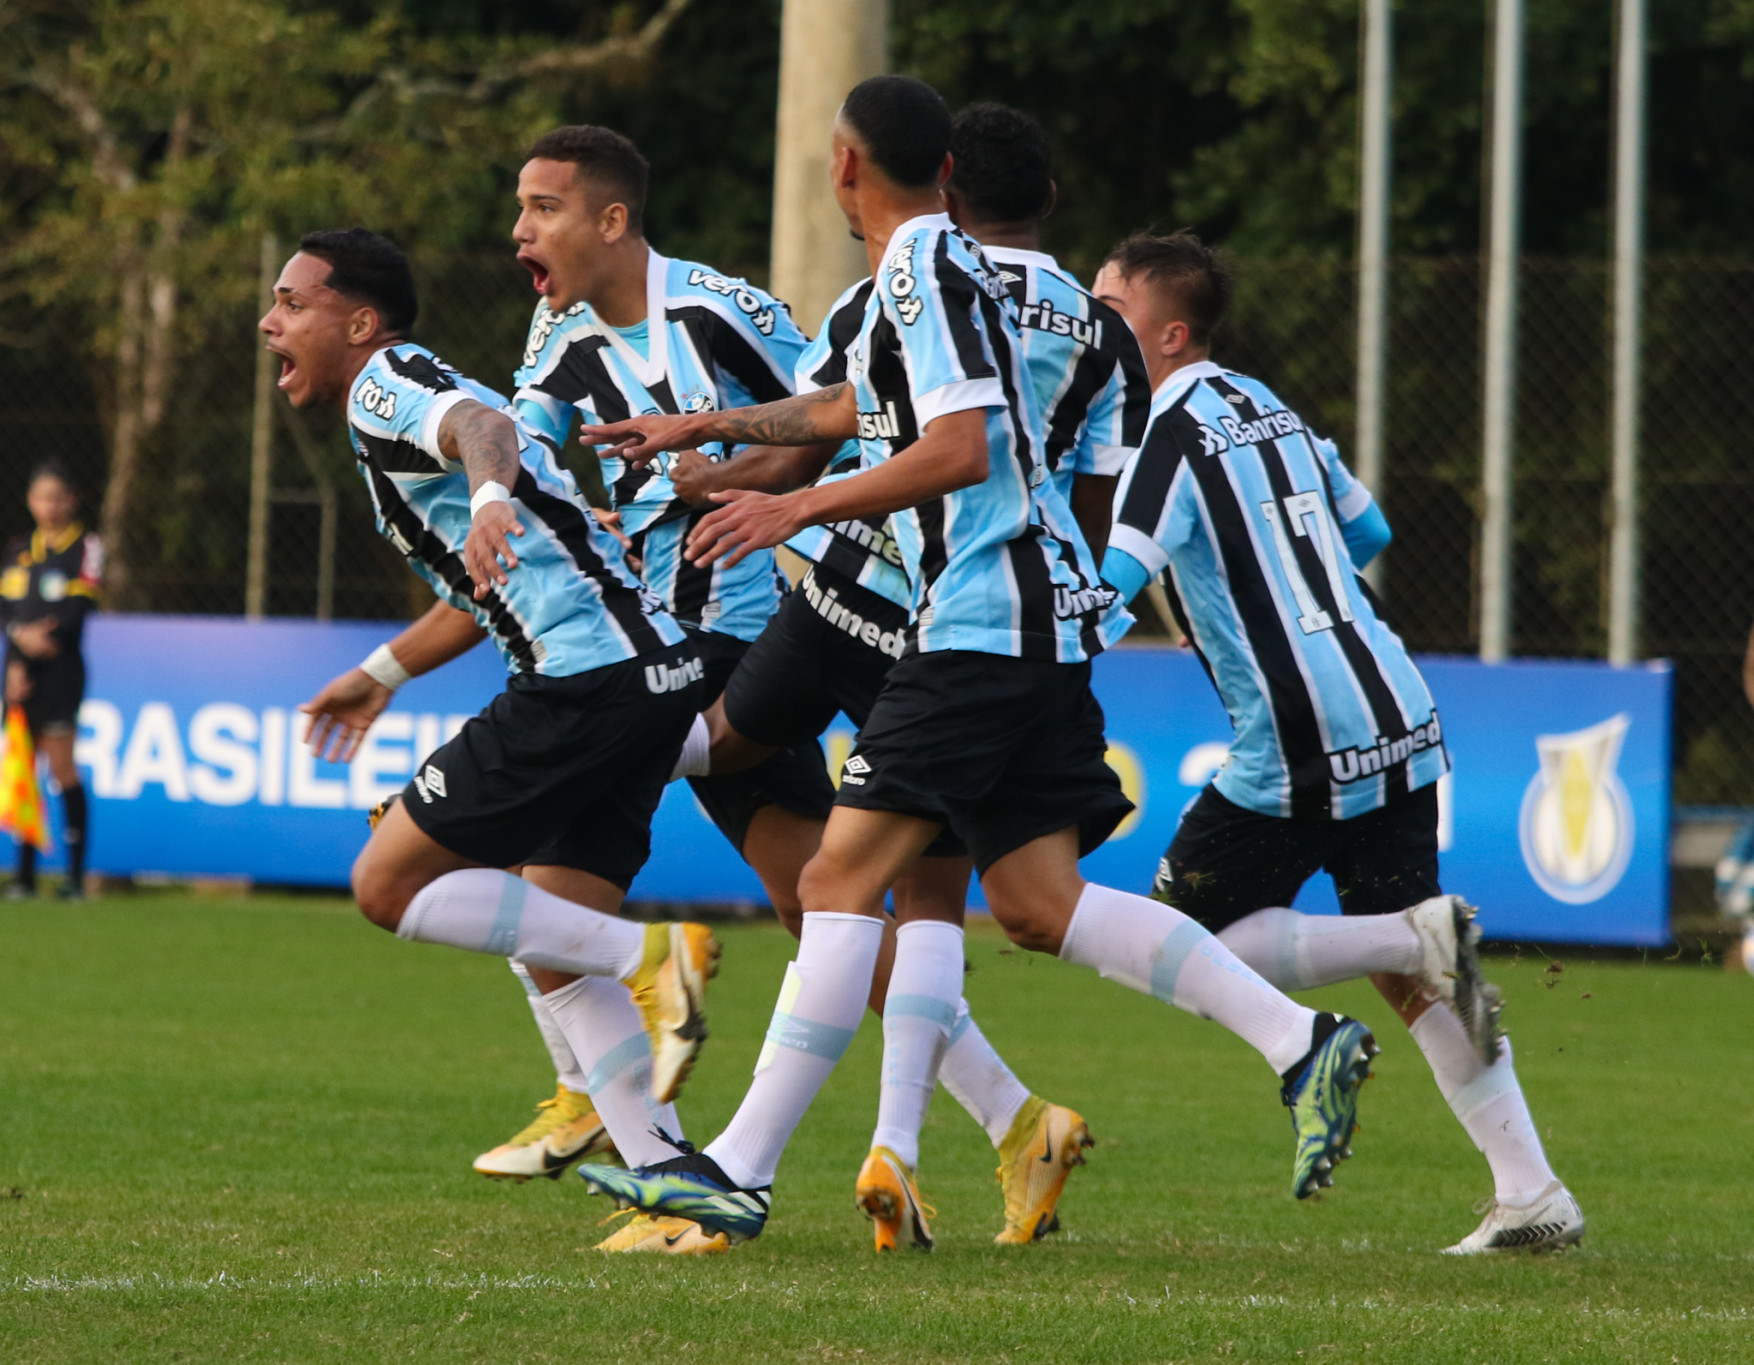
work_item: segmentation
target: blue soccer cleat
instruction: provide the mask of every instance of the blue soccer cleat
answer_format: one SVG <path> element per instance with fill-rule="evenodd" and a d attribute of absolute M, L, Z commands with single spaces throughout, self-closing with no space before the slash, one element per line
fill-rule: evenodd
<path fill-rule="evenodd" d="M 1310 1053 L 1286 1073 L 1280 1097 L 1291 1114 L 1296 1144 L 1292 1194 L 1302 1200 L 1331 1185 L 1333 1166 L 1351 1155 L 1349 1143 L 1357 1127 L 1356 1114 L 1358 1089 L 1370 1075 L 1370 1061 L 1380 1050 L 1368 1028 L 1349 1017 L 1317 1014 Z"/>
<path fill-rule="evenodd" d="M 752 1239 L 763 1231 L 771 1202 L 771 1186 L 748 1191 L 735 1185 L 713 1159 L 690 1150 L 677 1157 L 652 1166 L 626 1170 L 593 1165 L 579 1167 L 579 1174 L 592 1192 L 611 1196 L 620 1207 L 689 1220 L 710 1231 L 723 1232 L 732 1243 Z"/>

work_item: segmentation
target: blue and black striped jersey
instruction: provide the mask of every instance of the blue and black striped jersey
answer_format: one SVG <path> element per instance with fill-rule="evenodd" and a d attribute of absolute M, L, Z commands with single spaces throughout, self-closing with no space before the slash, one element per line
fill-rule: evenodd
<path fill-rule="evenodd" d="M 647 302 L 648 352 L 642 355 L 582 301 L 558 315 L 542 304 L 536 308 L 522 364 L 515 375 L 517 410 L 528 425 L 558 451 L 568 437 L 575 409 L 589 423 L 604 424 L 643 414 L 725 409 L 771 402 L 792 395 L 794 366 L 806 343 L 783 304 L 745 281 L 725 277 L 698 263 L 668 259 L 653 251 L 648 256 Z M 677 497 L 668 475 L 672 455 L 666 454 L 639 469 L 612 457 L 603 460 L 604 483 L 640 558 L 643 577 L 680 622 L 752 641 L 776 609 L 784 586 L 771 551 L 760 551 L 728 569 L 721 563 L 698 569 L 681 554 L 687 535 L 708 509 L 693 509 Z M 708 458 L 727 458 L 732 453 L 715 443 L 701 449 Z"/>
<path fill-rule="evenodd" d="M 1018 306 L 1025 361 L 1038 403 L 1043 430 L 1044 460 L 1062 497 L 1070 499 L 1073 475 L 1117 476 L 1143 437 L 1151 403 L 1150 385 L 1142 353 L 1131 329 L 1113 308 L 1092 296 L 1048 254 L 1024 249 L 983 245 L 982 251 L 997 268 Z"/>
<path fill-rule="evenodd" d="M 1262 383 L 1204 361 L 1175 371 L 1155 393 L 1148 433 L 1117 489 L 1108 553 L 1138 562 L 1130 577 L 1138 581 L 1167 568 L 1176 614 L 1212 677 L 1235 727 L 1236 741 L 1214 784 L 1227 799 L 1267 815 L 1302 818 L 1350 818 L 1436 780 L 1449 769 L 1439 718 L 1426 684 L 1399 638 L 1380 620 L 1349 556 L 1341 527 L 1366 515 L 1373 505 L 1369 493 L 1346 469 L 1332 443 L 1319 438 Z"/>
<path fill-rule="evenodd" d="M 856 393 L 862 458 L 867 468 L 907 449 L 938 416 L 979 408 L 985 411 L 989 470 L 985 481 L 891 516 L 912 592 L 913 651 L 965 650 L 1063 662 L 1088 660 L 1122 634 L 1130 620 L 1113 589 L 1101 582 L 1065 501 L 1055 489 L 1044 462 L 1040 418 L 1024 364 L 1015 306 L 1004 283 L 975 244 L 940 212 L 901 224 L 886 247 L 883 267 L 868 297 L 859 332 L 847 348 L 847 376 Z"/>
<path fill-rule="evenodd" d="M 471 399 L 516 419 L 505 397 L 459 374 L 422 346 L 402 342 L 379 351 L 359 374 L 350 392 L 347 410 L 350 439 L 374 502 L 379 529 L 445 601 L 474 615 L 491 636 L 512 671 L 563 677 L 618 663 L 682 640 L 681 629 L 626 565 L 619 544 L 596 525 L 570 474 L 556 463 L 553 452 L 519 425 L 521 467 L 511 492 L 513 507 L 527 532 L 516 544 L 519 566 L 508 573 L 508 582 L 477 602 L 461 553 L 472 519 L 469 482 L 463 466 L 442 456 L 437 439 L 443 418 L 456 404 Z"/>

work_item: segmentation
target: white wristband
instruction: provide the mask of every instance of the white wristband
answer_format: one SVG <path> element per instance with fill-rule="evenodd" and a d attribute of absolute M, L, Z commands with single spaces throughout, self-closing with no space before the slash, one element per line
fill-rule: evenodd
<path fill-rule="evenodd" d="M 470 503 L 471 517 L 478 515 L 482 507 L 490 503 L 499 502 L 508 502 L 512 499 L 509 490 L 499 482 L 490 480 L 482 484 L 472 496 Z"/>
<path fill-rule="evenodd" d="M 376 647 L 359 666 L 361 670 L 380 684 L 393 691 L 411 680 L 412 675 L 401 665 L 387 644 Z"/>

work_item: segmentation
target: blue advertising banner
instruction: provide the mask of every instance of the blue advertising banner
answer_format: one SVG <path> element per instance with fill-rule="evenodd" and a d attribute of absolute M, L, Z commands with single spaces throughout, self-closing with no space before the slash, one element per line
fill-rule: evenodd
<path fill-rule="evenodd" d="M 364 811 L 409 780 L 416 764 L 504 686 L 500 660 L 486 647 L 404 688 L 346 769 L 314 759 L 303 746 L 299 704 L 395 632 L 394 625 L 101 615 L 88 631 L 89 687 L 76 751 L 93 799 L 91 867 L 108 873 L 247 877 L 260 882 L 341 885 L 366 833 Z M 1670 672 L 1663 664 L 1622 670 L 1587 662 L 1516 662 L 1491 666 L 1464 659 L 1423 659 L 1456 769 L 1440 788 L 1444 886 L 1478 904 L 1492 937 L 1644 945 L 1667 941 Z M 1144 647 L 1114 650 L 1098 659 L 1094 679 L 1109 722 L 1110 760 L 1140 809 L 1084 866 L 1090 878 L 1118 887 L 1146 890 L 1181 813 L 1226 756 L 1229 723 L 1197 661 L 1185 651 Z M 654 857 L 632 889 L 637 900 L 720 902 L 763 899 L 759 884 L 679 783 L 669 789 L 654 827 Z M 1332 886 L 1321 876 L 1303 893 L 1300 908 L 1334 910 Z M 824 738 L 833 772 L 851 744 L 851 730 L 840 725 Z"/>

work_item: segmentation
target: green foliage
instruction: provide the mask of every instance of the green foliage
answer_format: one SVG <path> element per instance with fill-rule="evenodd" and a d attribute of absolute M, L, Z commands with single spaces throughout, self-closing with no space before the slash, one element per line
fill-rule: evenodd
<path fill-rule="evenodd" d="M 12 905 L 0 912 L 0 1086 L 0 1352 L 11 1365 L 115 1361 L 969 1361 L 1143 1362 L 1732 1361 L 1747 1355 L 1746 1230 L 1754 1208 L 1754 1123 L 1729 1039 L 1754 983 L 1711 968 L 1675 966 L 1492 959 L 1513 1006 L 1517 1063 L 1552 1159 L 1582 1201 L 1591 1229 L 1582 1249 L 1559 1258 L 1456 1261 L 1435 1251 L 1475 1225 L 1469 1205 L 1491 1189 L 1485 1166 L 1441 1102 L 1418 1052 L 1376 993 L 1359 984 L 1321 994 L 1372 1023 L 1386 1049 L 1364 1094 L 1357 1154 L 1322 1201 L 1297 1205 L 1284 1192 L 1291 1142 L 1274 1077 L 1254 1053 L 1218 1028 L 1053 960 L 1009 951 L 988 925 L 970 933 L 973 1010 L 1028 1084 L 1087 1115 L 1099 1145 L 1068 1185 L 1061 1231 L 1033 1248 L 994 1247 L 1001 1206 L 986 1136 L 941 1093 L 925 1129 L 924 1192 L 939 1209 L 937 1251 L 878 1260 L 849 1196 L 874 1118 L 881 1033 L 868 1019 L 782 1161 L 771 1230 L 728 1256 L 690 1261 L 595 1254 L 607 1208 L 572 1178 L 513 1187 L 480 1179 L 468 1160 L 522 1125 L 553 1083 L 521 993 L 500 961 L 395 941 L 337 900 L 158 895 L 64 910 Z M 697 1140 L 719 1131 L 745 1088 L 793 942 L 772 924 L 727 929 L 724 968 L 709 997 L 713 1034 L 680 1108 Z"/>

